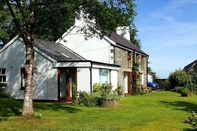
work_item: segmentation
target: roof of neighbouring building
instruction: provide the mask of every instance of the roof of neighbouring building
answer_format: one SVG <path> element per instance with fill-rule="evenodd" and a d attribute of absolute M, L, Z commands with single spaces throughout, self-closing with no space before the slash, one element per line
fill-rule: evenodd
<path fill-rule="evenodd" d="M 35 47 L 42 51 L 44 53 L 51 57 L 57 61 L 73 61 L 82 60 L 86 60 L 86 59 L 76 53 L 68 48 L 62 45 L 63 44 L 56 43 L 49 41 L 48 41 L 37 39 L 34 40 Z"/>
<path fill-rule="evenodd" d="M 147 56 L 149 56 L 147 54 L 137 47 L 132 43 L 128 40 L 122 36 L 119 35 L 115 33 L 112 33 L 110 37 L 110 39 L 119 45 L 130 49 L 134 50 Z"/>
<path fill-rule="evenodd" d="M 192 67 L 193 69 L 196 64 L 197 66 L 197 60 L 196 60 L 191 63 L 187 65 L 182 69 L 187 72 L 188 72 L 192 71 Z"/>

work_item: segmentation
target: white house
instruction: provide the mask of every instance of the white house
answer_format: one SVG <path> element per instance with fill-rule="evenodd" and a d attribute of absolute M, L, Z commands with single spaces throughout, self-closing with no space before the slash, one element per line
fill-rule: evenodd
<path fill-rule="evenodd" d="M 37 71 L 33 74 L 34 80 L 34 100 L 72 100 L 72 83 L 74 82 L 77 86 L 77 90 L 85 91 L 92 93 L 92 84 L 97 83 L 111 82 L 114 90 L 117 86 L 117 79 L 118 71 L 120 66 L 112 63 L 106 63 L 99 61 L 88 60 L 61 44 L 43 40 L 35 39 L 35 61 L 34 66 Z M 16 37 L 10 41 L 10 42 L 0 49 L 0 82 L 7 83 L 6 92 L 10 93 L 16 99 L 23 99 L 24 95 L 24 78 L 25 56 L 25 46 L 23 40 L 20 38 Z"/>
<path fill-rule="evenodd" d="M 87 60 L 96 61 L 108 64 L 113 64 L 120 65 L 120 69 L 118 71 L 118 84 L 120 84 L 124 86 L 124 93 L 132 94 L 137 92 L 137 84 L 142 86 L 146 86 L 147 84 L 147 66 L 148 58 L 149 56 L 144 52 L 138 48 L 129 41 L 130 37 L 129 31 L 127 27 L 117 28 L 117 32 L 116 33 L 112 33 L 110 37 L 104 36 L 101 40 L 97 34 L 97 33 L 89 38 L 88 39 L 84 39 L 85 34 L 80 30 L 84 25 L 86 26 L 86 24 L 81 20 L 77 20 L 76 18 L 75 24 L 55 42 L 60 43 L 79 54 L 83 57 L 87 59 Z M 139 68 L 140 82 L 137 83 L 136 77 L 136 73 L 131 70 L 134 66 L 136 62 L 139 62 L 140 64 Z"/>

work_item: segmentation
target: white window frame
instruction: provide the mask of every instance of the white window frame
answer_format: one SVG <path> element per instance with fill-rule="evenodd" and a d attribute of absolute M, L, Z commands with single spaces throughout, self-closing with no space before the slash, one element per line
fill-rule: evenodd
<path fill-rule="evenodd" d="M 107 83 L 105 82 L 110 83 L 110 70 L 108 69 L 104 69 L 100 68 L 99 71 L 99 80 L 100 84 Z M 102 73 L 101 75 L 102 71 L 104 74 L 104 70 L 106 74 L 107 71 L 107 81 L 103 81 L 102 78 Z"/>
<path fill-rule="evenodd" d="M 0 68 L 0 83 L 6 83 L 6 68 Z"/>

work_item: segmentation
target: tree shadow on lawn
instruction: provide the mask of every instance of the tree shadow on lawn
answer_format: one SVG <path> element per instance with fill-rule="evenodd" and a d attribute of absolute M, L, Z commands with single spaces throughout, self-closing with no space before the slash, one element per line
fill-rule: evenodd
<path fill-rule="evenodd" d="M 192 103 L 188 102 L 180 101 L 172 102 L 164 101 L 160 101 L 160 102 L 169 106 L 173 106 L 176 107 L 176 110 L 182 110 L 188 112 L 189 110 L 189 112 L 193 111 L 197 112 L 197 107 L 196 109 L 197 105 L 197 104 Z"/>
<path fill-rule="evenodd" d="M 14 116 L 20 116 L 22 112 L 21 113 L 23 101 L 14 100 L 8 99 L 1 99 L 0 97 L 0 122 L 8 120 L 9 117 Z M 75 113 L 81 111 L 81 109 L 76 108 L 69 105 L 57 103 L 39 102 L 35 102 L 33 103 L 34 105 L 34 111 L 36 112 L 38 110 L 50 110 L 54 111 L 63 110 L 68 112 L 69 113 Z"/>
<path fill-rule="evenodd" d="M 43 102 L 34 102 L 34 110 L 50 110 L 54 111 L 63 110 L 69 113 L 76 113 L 80 111 L 82 110 L 77 108 L 76 108 L 73 106 L 67 104 L 57 103 L 53 103 L 49 102 L 51 103 Z"/>
<path fill-rule="evenodd" d="M 183 129 L 183 131 L 197 131 L 194 129 Z"/>
<path fill-rule="evenodd" d="M 188 112 L 192 112 L 193 111 L 197 112 L 197 107 L 196 109 L 197 105 L 197 104 L 192 103 L 188 102 L 180 101 L 173 102 L 163 101 L 159 101 L 162 103 L 169 106 L 173 106 L 176 107 L 176 110 L 182 110 Z M 189 129 L 185 128 L 187 129 L 183 129 L 183 131 L 195 131 L 195 129 Z M 185 121 L 184 123 L 186 123 Z"/>
<path fill-rule="evenodd" d="M 21 112 L 19 111 L 22 106 L 21 104 L 23 103 L 9 99 L 0 99 L 0 122 L 3 121 L 7 120 L 9 118 L 7 117 L 16 116 L 20 116 Z"/>

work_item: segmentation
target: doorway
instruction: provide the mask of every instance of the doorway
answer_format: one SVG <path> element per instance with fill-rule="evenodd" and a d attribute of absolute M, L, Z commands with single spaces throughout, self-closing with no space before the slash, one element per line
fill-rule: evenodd
<path fill-rule="evenodd" d="M 58 100 L 62 100 L 71 101 L 72 99 L 72 84 L 75 83 L 76 85 L 77 81 L 76 79 L 77 77 L 77 73 L 76 73 L 77 71 L 76 70 L 78 69 L 74 68 L 59 68 L 58 71 Z"/>

